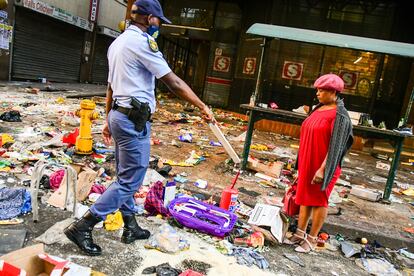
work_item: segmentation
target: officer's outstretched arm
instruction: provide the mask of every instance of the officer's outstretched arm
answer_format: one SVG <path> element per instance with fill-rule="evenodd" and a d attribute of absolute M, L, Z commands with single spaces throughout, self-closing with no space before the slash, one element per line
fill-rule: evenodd
<path fill-rule="evenodd" d="M 171 93 L 172 92 L 181 98 L 198 107 L 202 112 L 205 116 L 207 120 L 211 121 L 214 120 L 213 115 L 211 111 L 199 98 L 187 84 L 172 71 L 159 79 L 170 89 Z"/>

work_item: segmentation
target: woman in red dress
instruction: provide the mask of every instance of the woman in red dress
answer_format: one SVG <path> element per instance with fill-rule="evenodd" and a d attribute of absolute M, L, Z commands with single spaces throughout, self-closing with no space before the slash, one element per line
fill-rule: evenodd
<path fill-rule="evenodd" d="M 328 200 L 333 188 L 341 173 L 341 165 L 343 157 L 352 144 L 352 124 L 347 112 L 343 105 L 343 101 L 337 97 L 344 87 L 344 83 L 342 79 L 336 75 L 332 74 L 328 74 L 322 76 L 315 81 L 314 86 L 317 90 L 316 95 L 319 101 L 319 103 L 303 123 L 301 127 L 299 152 L 298 157 L 298 183 L 296 195 L 296 203 L 300 208 L 297 231 L 290 239 L 286 239 L 284 243 L 291 244 L 298 244 L 296 252 L 308 253 L 314 249 L 317 241 L 317 237 L 327 215 Z M 311 216 L 312 216 L 312 223 L 310 233 L 306 234 L 306 230 Z"/>

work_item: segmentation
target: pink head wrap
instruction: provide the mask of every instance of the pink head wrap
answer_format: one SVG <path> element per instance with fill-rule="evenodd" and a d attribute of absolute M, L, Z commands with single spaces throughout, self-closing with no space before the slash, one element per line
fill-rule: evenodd
<path fill-rule="evenodd" d="M 342 92 L 344 88 L 344 83 L 342 79 L 338 76 L 334 74 L 327 74 L 320 76 L 314 83 L 314 87 L 317 88 L 329 90 L 334 90 L 340 92 Z"/>

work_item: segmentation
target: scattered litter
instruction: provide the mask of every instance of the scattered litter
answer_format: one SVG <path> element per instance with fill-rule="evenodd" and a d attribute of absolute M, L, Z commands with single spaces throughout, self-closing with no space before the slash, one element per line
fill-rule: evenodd
<path fill-rule="evenodd" d="M 403 230 L 408 233 L 414 234 L 414 228 L 412 227 L 404 227 Z"/>
<path fill-rule="evenodd" d="M 402 194 L 409 196 L 414 196 L 414 188 L 410 188 L 401 192 L 404 193 Z"/>
<path fill-rule="evenodd" d="M 5 220 L 12 219 L 20 215 L 27 213 L 31 211 L 31 198 L 30 193 L 26 189 L 18 188 L 8 188 L 0 188 L 0 220 Z"/>
<path fill-rule="evenodd" d="M 63 179 L 65 174 L 65 170 L 63 169 L 62 169 L 55 172 L 50 175 L 49 180 L 50 188 L 55 191 L 58 190 Z"/>
<path fill-rule="evenodd" d="M 68 240 L 62 231 L 74 221 L 71 217 L 62 221 L 56 223 L 45 232 L 41 235 L 39 237 L 35 238 L 35 241 L 43 243 L 47 245 L 50 245 L 56 243 L 60 243 L 64 241 L 68 241 Z"/>
<path fill-rule="evenodd" d="M 375 202 L 380 200 L 382 196 L 382 192 L 375 190 L 363 187 L 364 186 L 352 186 L 352 188 L 350 194 L 370 201 L 374 201 Z"/>
<path fill-rule="evenodd" d="M 199 188 L 204 189 L 206 189 L 208 185 L 208 182 L 206 180 L 198 179 L 195 183 L 194 181 L 194 185 Z"/>
<path fill-rule="evenodd" d="M 162 252 L 167 253 L 177 253 L 177 252 L 189 249 L 190 245 L 187 240 L 183 239 L 173 227 L 166 223 L 163 223 L 159 228 L 155 234 L 150 237 L 147 244 L 145 244 L 145 248 L 150 249 L 156 249 Z"/>
<path fill-rule="evenodd" d="M 209 143 L 211 146 L 222 147 L 222 144 L 220 142 L 210 141 Z"/>
<path fill-rule="evenodd" d="M 412 253 L 408 251 L 405 249 L 400 249 L 399 252 L 401 254 L 408 258 L 412 259 L 413 261 L 414 259 L 414 253 Z"/>
<path fill-rule="evenodd" d="M 169 263 L 164 263 L 157 266 L 153 266 L 145 268 L 142 272 L 143 275 L 151 274 L 155 274 L 158 276 L 179 276 L 182 272 L 181 270 L 171 267 Z"/>
<path fill-rule="evenodd" d="M 344 254 L 346 258 L 349 258 L 361 252 L 361 246 L 356 244 L 353 244 L 349 242 L 344 241 L 340 243 L 341 245 L 341 249 Z"/>
<path fill-rule="evenodd" d="M 181 135 L 178 137 L 181 142 L 185 142 L 192 143 L 193 139 L 192 134 L 189 133 Z"/>
<path fill-rule="evenodd" d="M 113 214 L 108 214 L 104 223 L 104 226 L 107 231 L 114 231 L 120 229 L 122 226 L 123 228 L 123 222 L 122 215 L 120 211 L 118 211 Z"/>
<path fill-rule="evenodd" d="M 233 254 L 236 258 L 238 264 L 243 265 L 250 267 L 254 265 L 258 266 L 261 269 L 266 269 L 270 266 L 269 265 L 268 261 L 263 256 L 252 249 L 250 248 L 235 247 L 234 249 L 233 247 Z"/>
<path fill-rule="evenodd" d="M 287 229 L 287 227 L 284 227 L 284 222 L 280 214 L 280 208 L 275 206 L 261 204 L 257 204 L 253 210 L 248 223 L 253 225 L 266 227 L 270 227 L 270 230 L 273 236 L 281 243 L 284 236 L 284 229 Z"/>
<path fill-rule="evenodd" d="M 397 276 L 401 275 L 394 267 L 391 263 L 384 259 L 373 259 L 361 258 L 355 260 L 356 264 L 363 269 L 372 275 L 381 276 L 385 275 L 390 276 Z"/>
<path fill-rule="evenodd" d="M 210 234 L 216 236 L 223 237 L 224 235 L 232 230 L 237 220 L 237 216 L 231 212 L 203 202 L 187 197 L 181 197 L 173 200 L 169 206 L 169 211 L 174 218 L 180 223 L 188 228 L 195 229 L 201 232 Z"/>
<path fill-rule="evenodd" d="M 269 150 L 267 146 L 262 144 L 254 144 L 250 146 L 250 149 L 253 150 L 263 151 L 267 151 Z"/>
<path fill-rule="evenodd" d="M 4 112 L 4 113 L 0 115 L 0 120 L 8 122 L 21 122 L 21 114 L 17 111 L 11 110 L 13 111 Z"/>
<path fill-rule="evenodd" d="M 13 219 L 1 220 L 0 221 L 0 225 L 15 225 L 20 224 L 24 222 L 24 220 L 20 218 L 11 218 Z"/>
<path fill-rule="evenodd" d="M 180 175 L 176 175 L 178 176 L 174 177 L 174 181 L 181 183 L 185 183 L 188 182 L 188 179 Z"/>
<path fill-rule="evenodd" d="M 144 205 L 145 210 L 147 211 L 150 216 L 155 216 L 159 214 L 163 215 L 168 217 L 169 213 L 168 208 L 164 207 L 163 196 L 164 187 L 162 182 L 160 181 L 156 181 L 150 189 L 146 197 Z"/>
<path fill-rule="evenodd" d="M 305 267 L 305 264 L 301 258 L 294 254 L 284 253 L 283 256 L 297 264 L 302 267 Z"/>
<path fill-rule="evenodd" d="M 239 136 L 231 138 L 230 140 L 232 141 L 239 142 L 245 142 L 247 131 L 242 133 Z"/>
<path fill-rule="evenodd" d="M 376 168 L 383 170 L 389 171 L 390 169 L 390 164 L 384 163 L 380 161 L 379 160 L 376 164 Z"/>
<path fill-rule="evenodd" d="M 165 178 L 156 171 L 157 170 L 151 169 L 147 169 L 146 174 L 143 181 L 143 186 L 149 186 L 154 183 L 159 182 L 157 181 L 164 182 L 165 180 Z"/>

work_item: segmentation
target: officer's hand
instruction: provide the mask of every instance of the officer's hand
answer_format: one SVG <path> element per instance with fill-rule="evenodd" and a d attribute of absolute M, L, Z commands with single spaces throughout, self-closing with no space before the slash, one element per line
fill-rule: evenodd
<path fill-rule="evenodd" d="M 207 105 L 205 105 L 203 109 L 201 109 L 202 114 L 203 114 L 202 116 L 204 120 L 210 123 L 215 123 L 216 121 L 214 117 L 214 114 L 213 113 Z"/>
<path fill-rule="evenodd" d="M 109 128 L 108 123 L 106 122 L 102 131 L 102 135 L 103 135 L 104 142 L 107 146 L 111 145 L 112 140 L 111 135 Z"/>

